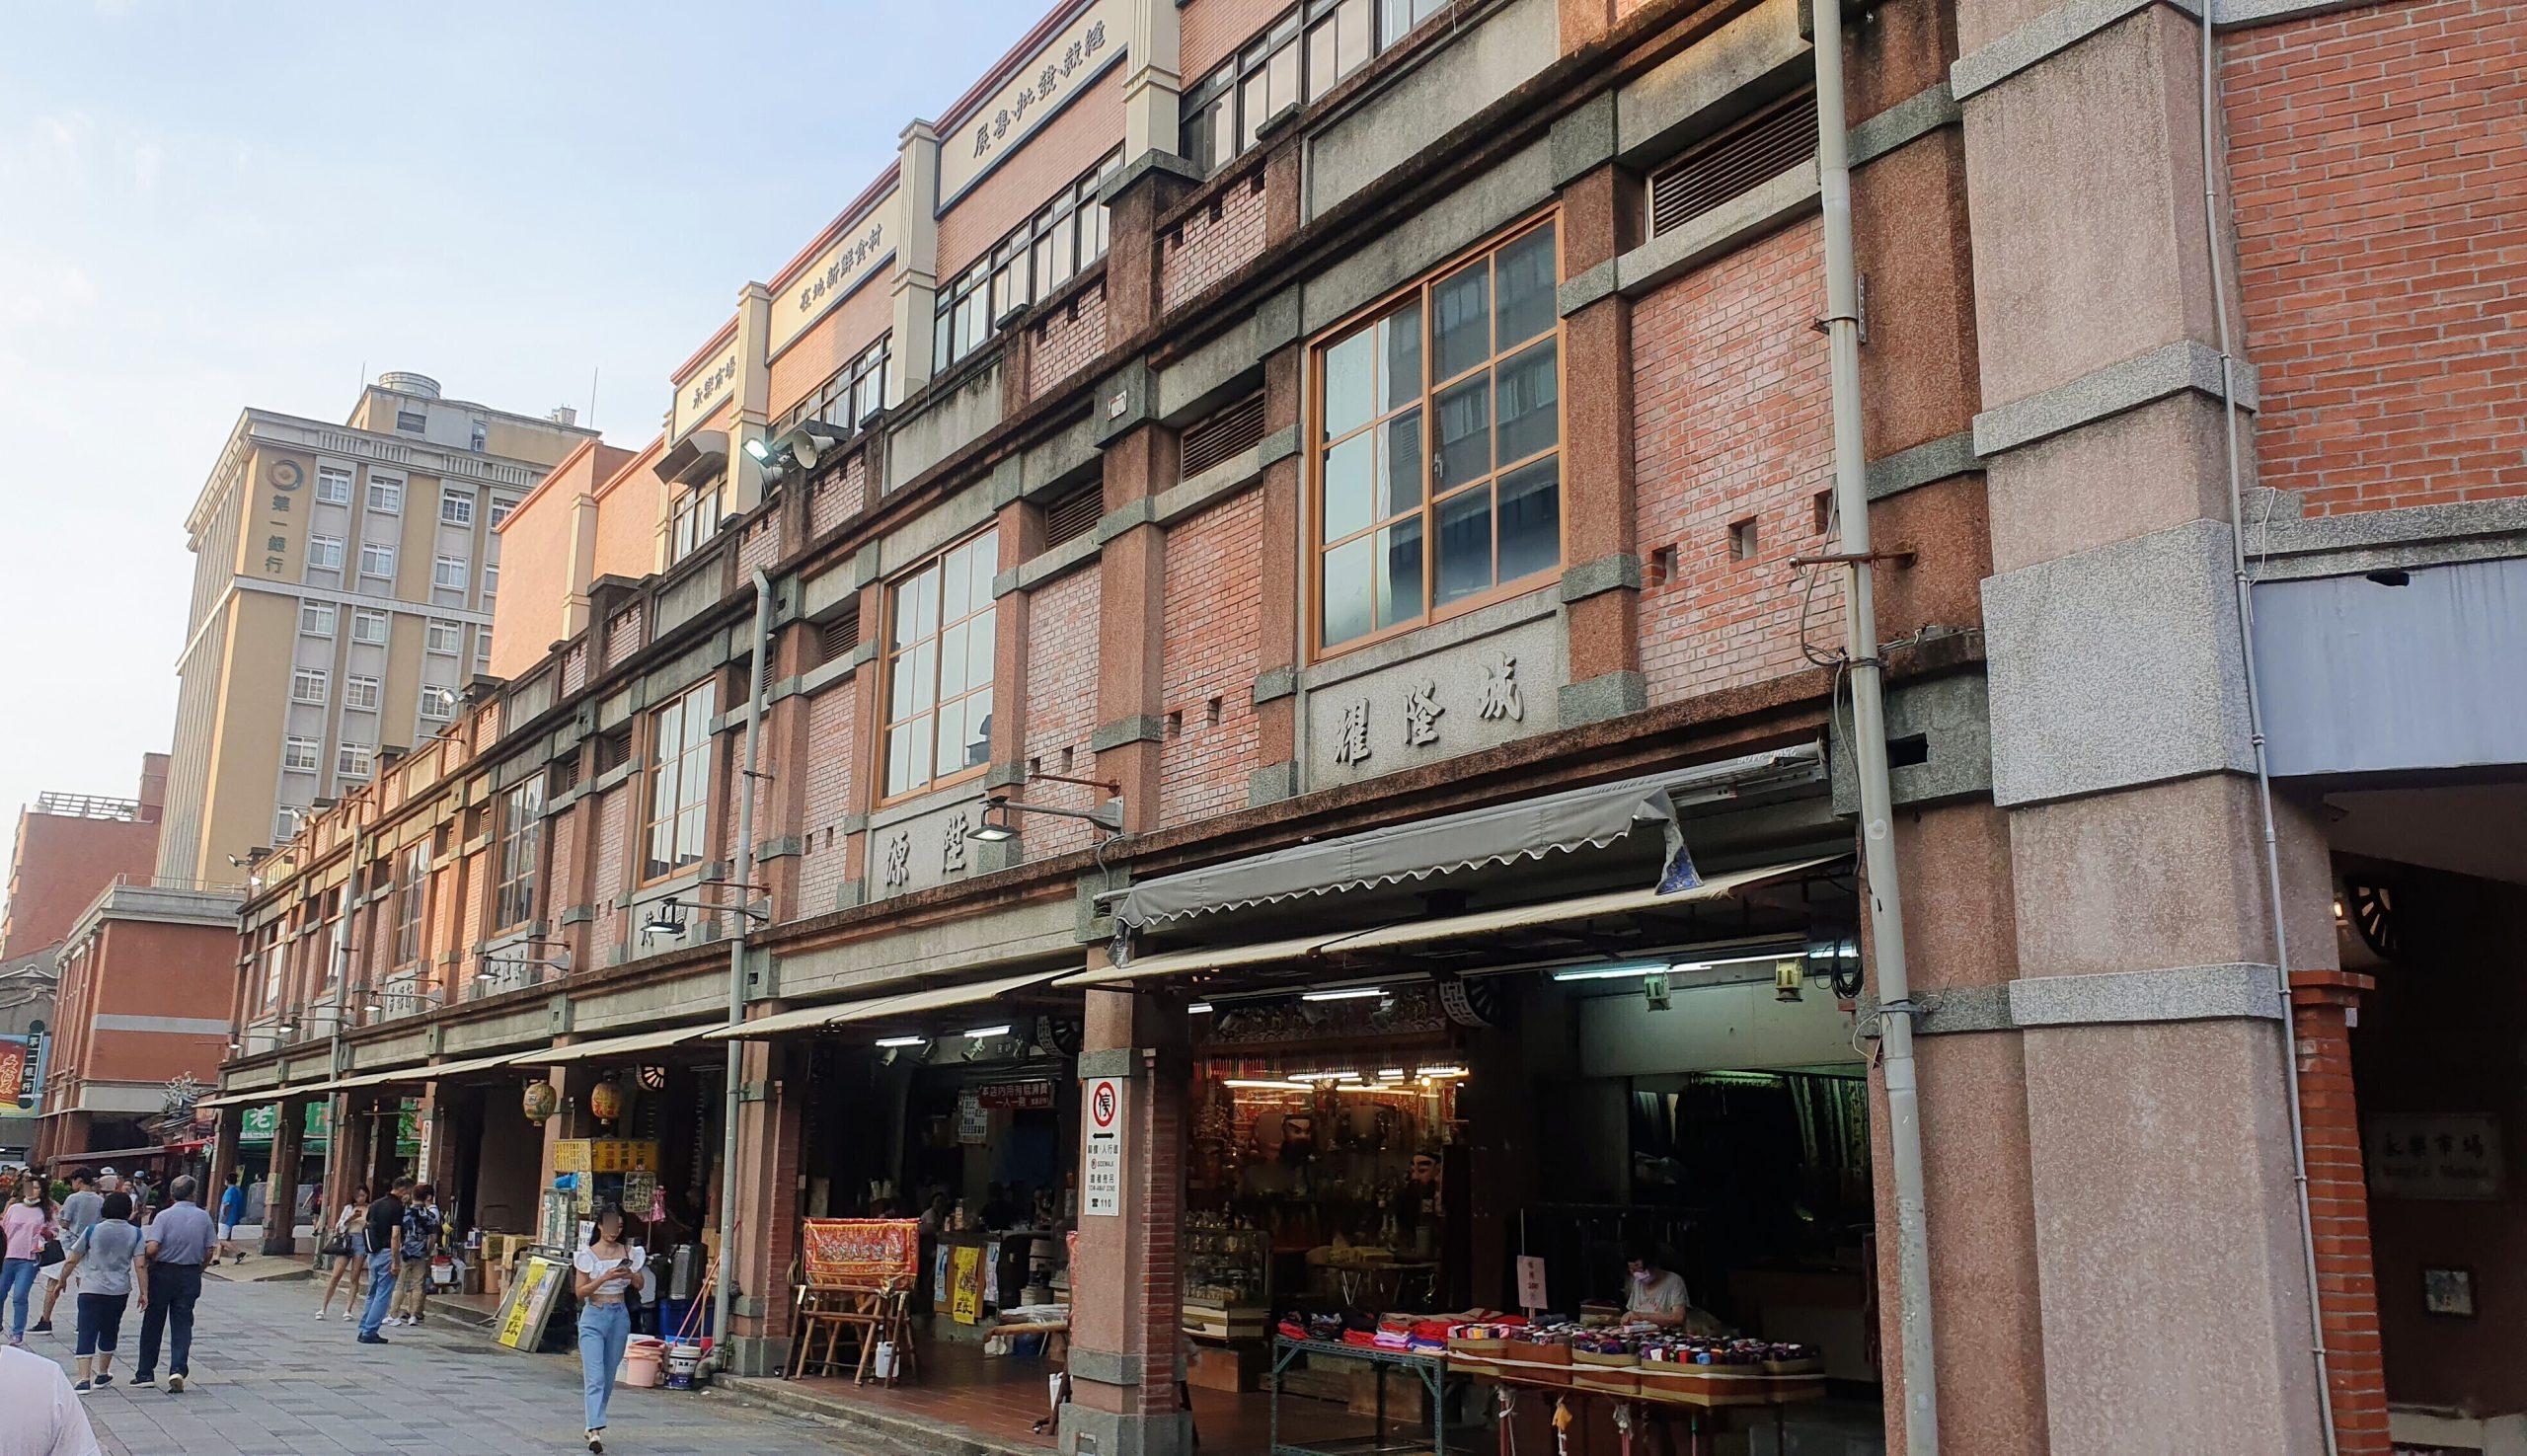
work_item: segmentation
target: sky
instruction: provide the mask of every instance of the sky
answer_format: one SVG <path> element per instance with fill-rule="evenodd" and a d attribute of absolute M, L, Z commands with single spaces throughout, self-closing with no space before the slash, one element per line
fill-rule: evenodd
<path fill-rule="evenodd" d="M 767 280 L 890 161 L 905 123 L 939 115 L 1050 7 L 1050 0 L 713 0 L 689 3 L 443 0 L 430 6 L 158 0 L 0 0 L 0 666 L 20 705 L 0 721 L 0 819 L 46 790 L 131 796 L 144 751 L 167 749 L 192 564 L 183 523 L 244 407 L 342 421 L 365 379 L 395 368 L 436 377 L 448 395 L 534 417 L 567 403 L 618 444 L 636 448 L 656 430 L 673 369 L 727 320 L 745 281 Z"/>

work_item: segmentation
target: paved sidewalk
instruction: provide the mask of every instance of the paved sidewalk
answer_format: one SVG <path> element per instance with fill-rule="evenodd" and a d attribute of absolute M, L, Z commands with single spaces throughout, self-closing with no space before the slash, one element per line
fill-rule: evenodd
<path fill-rule="evenodd" d="M 428 1456 L 508 1456 L 583 1450 L 579 1369 L 574 1356 L 522 1355 L 497 1347 L 480 1329 L 456 1326 L 388 1331 L 389 1347 L 358 1345 L 350 1323 L 314 1320 L 314 1287 L 305 1282 L 206 1283 L 197 1311 L 191 1381 L 180 1396 L 166 1393 L 163 1363 L 157 1388 L 127 1387 L 141 1320 L 138 1308 L 127 1310 L 114 1385 L 84 1397 L 102 1447 L 113 1456 L 371 1456 L 394 1451 Z M 710 1393 L 621 1389 L 613 1399 L 607 1456 L 832 1455 L 864 1448 L 833 1429 Z M 72 1307 L 66 1296 L 52 1336 L 29 1335 L 27 1346 L 75 1372 Z"/>

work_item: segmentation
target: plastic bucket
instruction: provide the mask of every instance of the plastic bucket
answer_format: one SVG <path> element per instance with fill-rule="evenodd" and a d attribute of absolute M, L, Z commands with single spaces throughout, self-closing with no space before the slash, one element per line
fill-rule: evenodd
<path fill-rule="evenodd" d="M 667 1388 L 679 1390 L 691 1389 L 705 1349 L 700 1343 L 681 1342 L 666 1345 L 663 1362 Z"/>
<path fill-rule="evenodd" d="M 619 1381 L 621 1385 L 644 1388 L 654 1387 L 661 1383 L 665 1348 L 664 1341 L 648 1337 L 631 1341 L 627 1345 Z"/>

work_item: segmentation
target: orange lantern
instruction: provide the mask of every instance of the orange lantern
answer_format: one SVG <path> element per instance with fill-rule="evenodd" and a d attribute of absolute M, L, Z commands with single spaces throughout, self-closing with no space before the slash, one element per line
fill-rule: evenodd
<path fill-rule="evenodd" d="M 623 1093 L 618 1084 L 609 1079 L 597 1083 L 590 1090 L 588 1096 L 588 1110 L 598 1120 L 610 1122 L 619 1118 L 623 1110 Z"/>

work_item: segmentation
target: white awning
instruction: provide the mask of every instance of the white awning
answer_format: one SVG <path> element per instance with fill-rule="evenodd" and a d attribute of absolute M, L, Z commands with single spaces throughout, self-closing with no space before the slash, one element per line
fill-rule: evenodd
<path fill-rule="evenodd" d="M 1822 774 L 1822 756 L 1814 744 L 1802 745 L 1364 831 L 1151 880 L 1133 886 L 1114 905 L 1117 922 L 1136 929 L 1215 913 L 1609 845 L 1643 830 L 1655 829 L 1663 838 L 1663 863 L 1677 863 L 1684 847 L 1676 809 L 1680 799 L 1688 803 L 1730 799 L 1756 787 L 1814 779 Z"/>
<path fill-rule="evenodd" d="M 1220 968 L 1307 958 L 1322 955 L 1400 949 L 1525 928 L 1665 909 L 1712 899 L 1777 880 L 1793 877 L 1846 857 L 1836 855 L 1717 875 L 1692 888 L 1663 893 L 1655 888 L 1627 890 L 1347 932 L 1330 932 L 1264 943 L 1174 952 L 1142 958 L 1121 966 L 1081 971 L 1061 978 L 1059 985 L 1112 985 Z"/>
<path fill-rule="evenodd" d="M 709 1033 L 725 1029 L 725 1023 L 698 1024 L 537 1050 L 512 1056 L 511 1061 L 557 1064 L 616 1057 L 661 1049 L 698 1038 Z"/>
<path fill-rule="evenodd" d="M 751 1021 L 738 1028 L 718 1028 L 702 1034 L 706 1039 L 766 1039 L 782 1034 L 809 1032 L 828 1027 L 930 1012 L 982 1002 L 1058 979 L 1065 984 L 1082 972 L 1058 969 L 1025 973 L 991 980 L 940 986 L 852 1001 L 802 1008 Z"/>
<path fill-rule="evenodd" d="M 347 1090 L 396 1082 L 421 1083 L 469 1072 L 491 1069 L 541 1054 L 537 1052 L 509 1052 L 495 1055 L 435 1064 L 423 1064 L 356 1074 L 332 1084 L 328 1090 Z"/>

